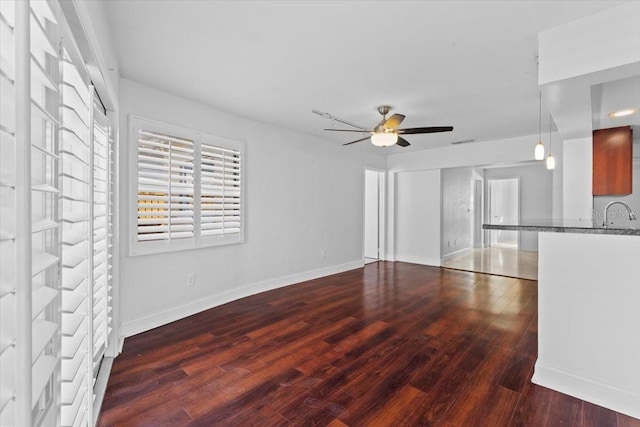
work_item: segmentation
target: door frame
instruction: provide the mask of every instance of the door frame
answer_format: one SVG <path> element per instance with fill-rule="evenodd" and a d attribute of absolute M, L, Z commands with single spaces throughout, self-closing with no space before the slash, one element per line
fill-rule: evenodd
<path fill-rule="evenodd" d="M 363 231 L 362 242 L 362 258 L 364 263 L 365 243 L 366 231 L 364 218 L 366 214 L 366 177 L 367 171 L 376 173 L 378 177 L 378 260 L 386 260 L 386 178 L 387 180 L 386 170 L 372 167 L 364 167 L 363 174 L 363 194 L 362 198 L 363 208 L 362 212 L 363 216 L 362 227 Z"/>
<path fill-rule="evenodd" d="M 476 177 L 472 177 L 472 194 L 474 199 L 472 209 L 473 209 L 472 226 L 472 248 L 484 248 L 484 235 L 482 227 L 484 220 L 484 211 L 483 207 L 484 201 L 484 179 L 480 179 Z"/>
<path fill-rule="evenodd" d="M 491 222 L 492 215 L 491 208 L 491 181 L 511 180 L 515 179 L 517 182 L 517 188 L 518 192 L 516 200 L 517 202 L 517 222 L 519 222 L 521 218 L 521 208 L 522 204 L 521 195 L 521 176 L 508 176 L 497 178 L 486 178 L 486 198 L 485 209 L 489 225 Z M 491 232 L 494 230 L 488 230 L 488 235 L 486 236 L 485 247 L 491 247 Z M 519 250 L 521 246 L 521 233 L 517 231 L 517 245 Z"/>

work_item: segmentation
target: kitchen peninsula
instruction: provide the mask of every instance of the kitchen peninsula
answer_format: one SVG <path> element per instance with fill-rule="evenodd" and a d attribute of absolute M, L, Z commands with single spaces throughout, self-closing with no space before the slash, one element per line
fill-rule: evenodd
<path fill-rule="evenodd" d="M 538 355 L 532 382 L 640 419 L 640 228 L 605 228 L 586 221 L 553 221 L 546 220 L 508 225 L 484 224 L 483 229 L 491 230 L 539 231 L 538 296 Z"/>

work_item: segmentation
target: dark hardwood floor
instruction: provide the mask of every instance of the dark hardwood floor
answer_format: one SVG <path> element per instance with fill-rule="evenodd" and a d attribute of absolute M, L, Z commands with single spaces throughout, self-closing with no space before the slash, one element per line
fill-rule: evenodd
<path fill-rule="evenodd" d="M 100 418 L 99 426 L 346 426 L 621 426 L 640 426 L 640 421 L 530 383 L 537 350 L 537 282 L 402 263 L 380 262 L 355 270 L 256 295 L 221 306 L 125 340 L 124 352 L 115 360 Z"/>

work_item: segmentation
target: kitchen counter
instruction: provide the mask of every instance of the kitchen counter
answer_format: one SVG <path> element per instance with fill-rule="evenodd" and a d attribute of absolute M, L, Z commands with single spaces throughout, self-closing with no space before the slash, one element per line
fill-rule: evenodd
<path fill-rule="evenodd" d="M 562 220 L 541 219 L 537 220 L 523 220 L 518 223 L 508 224 L 483 224 L 482 228 L 488 230 L 530 231 L 539 232 L 581 233 L 596 234 L 608 234 L 619 235 L 640 236 L 640 221 L 634 221 L 634 227 L 630 228 L 604 228 L 601 222 L 582 220 Z"/>

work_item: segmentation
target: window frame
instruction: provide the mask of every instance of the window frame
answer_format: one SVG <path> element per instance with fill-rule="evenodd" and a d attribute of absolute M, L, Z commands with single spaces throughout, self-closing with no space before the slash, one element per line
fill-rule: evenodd
<path fill-rule="evenodd" d="M 129 205 L 128 214 L 129 256 L 147 255 L 244 243 L 245 227 L 245 170 L 246 156 L 243 142 L 201 132 L 131 114 L 129 114 Z M 173 240 L 138 241 L 138 190 L 139 186 L 138 161 L 138 135 L 141 130 L 154 132 L 193 141 L 194 151 L 193 167 L 194 185 L 194 208 L 193 237 Z M 221 149 L 238 151 L 240 156 L 240 225 L 238 233 L 205 236 L 201 236 L 201 189 L 202 145 L 208 145 Z"/>

